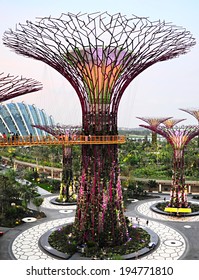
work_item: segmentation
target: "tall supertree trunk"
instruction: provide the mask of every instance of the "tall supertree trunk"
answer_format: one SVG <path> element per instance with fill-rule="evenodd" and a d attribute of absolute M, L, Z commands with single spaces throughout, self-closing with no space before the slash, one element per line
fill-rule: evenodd
<path fill-rule="evenodd" d="M 173 170 L 172 185 L 170 195 L 170 201 L 169 205 L 173 207 L 179 208 L 182 207 L 187 207 L 187 199 L 185 182 L 184 171 L 184 149 L 174 149 L 173 164 Z"/>
<path fill-rule="evenodd" d="M 152 133 L 152 145 L 156 150 L 157 146 L 157 133 L 153 132 Z"/>
<path fill-rule="evenodd" d="M 114 144 L 110 145 L 101 144 L 99 145 L 82 145 L 82 168 L 81 183 L 78 196 L 78 202 L 75 223 L 75 229 L 80 241 L 83 243 L 92 240 L 96 242 L 100 245 L 118 245 L 127 241 L 128 236 L 124 212 L 122 193 L 120 178 L 120 173 L 118 159 L 118 145 Z M 106 135 L 117 135 L 117 128 L 115 124 L 114 117 L 112 121 L 109 115 L 109 123 L 113 124 L 107 127 L 106 122 L 107 117 L 100 115 L 98 125 L 94 126 L 95 134 Z M 88 124 L 88 118 L 84 118 L 87 120 L 84 131 L 88 134 L 90 127 Z M 110 127 L 112 127 L 112 131 L 110 131 Z"/>
<path fill-rule="evenodd" d="M 72 148 L 68 146 L 63 145 L 62 147 L 63 157 L 62 162 L 63 166 L 62 175 L 62 182 L 60 192 L 60 198 L 63 198 L 60 200 L 69 201 L 70 197 L 70 187 L 72 187 L 73 183 L 72 163 Z"/>
<path fill-rule="evenodd" d="M 65 202 L 70 200 L 71 194 L 75 194 L 76 191 L 74 185 L 73 177 L 72 158 L 72 147 L 69 145 L 62 144 L 62 178 L 60 187 L 60 191 L 59 200 Z M 71 140 L 77 134 L 79 134 L 80 128 L 80 126 L 62 125 L 56 124 L 58 125 L 43 125 L 35 124 L 37 125 L 32 125 L 32 126 L 44 131 L 51 135 L 52 135 L 60 140 L 60 141 L 68 139 Z"/>

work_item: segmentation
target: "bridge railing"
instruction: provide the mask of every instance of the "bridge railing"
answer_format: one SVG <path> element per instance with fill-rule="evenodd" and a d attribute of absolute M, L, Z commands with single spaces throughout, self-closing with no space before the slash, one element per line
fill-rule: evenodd
<path fill-rule="evenodd" d="M 70 145 L 97 144 L 120 144 L 125 143 L 125 136 L 121 135 L 103 135 L 99 136 L 75 135 L 70 136 L 66 135 L 52 136 L 38 136 L 32 135 L 34 136 L 25 135 L 27 136 L 16 136 L 9 138 L 0 138 L 0 146 L 15 146 L 36 145 Z"/>

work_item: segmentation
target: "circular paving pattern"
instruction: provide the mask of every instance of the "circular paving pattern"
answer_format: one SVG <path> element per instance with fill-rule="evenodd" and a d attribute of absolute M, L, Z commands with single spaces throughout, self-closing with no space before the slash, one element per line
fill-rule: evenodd
<path fill-rule="evenodd" d="M 17 236 L 12 245 L 12 252 L 15 258 L 21 260 L 52 260 L 55 258 L 53 258 L 42 251 L 39 246 L 38 243 L 40 237 L 43 233 L 52 228 L 66 223 L 70 223 L 74 221 L 74 220 L 73 216 L 72 218 L 67 218 L 59 219 L 47 222 L 45 222 L 30 228 L 19 235 Z"/>
<path fill-rule="evenodd" d="M 154 204 L 159 202 L 161 201 L 149 201 L 151 202 L 146 202 L 142 204 L 137 207 L 137 211 L 144 215 L 154 219 L 169 221 L 186 222 L 199 221 L 199 215 L 195 216 L 179 217 L 174 216 L 162 215 L 158 213 L 151 210 L 150 207 Z"/>
<path fill-rule="evenodd" d="M 50 202 L 52 199 L 58 197 L 56 196 L 52 196 L 48 197 L 45 197 L 43 202 L 42 205 L 43 208 L 48 208 L 58 210 L 62 209 L 66 209 L 67 206 L 67 210 L 70 209 L 74 210 L 75 208 L 76 210 L 76 205 L 57 205 L 53 204 Z"/>
<path fill-rule="evenodd" d="M 139 259 L 156 260 L 175 260 L 181 258 L 181 257 L 184 253 L 186 248 L 186 244 L 184 239 L 182 235 L 178 232 L 172 228 L 161 223 L 149 220 L 149 225 L 148 227 L 158 235 L 160 240 L 160 244 L 159 245 L 152 253 L 141 258 Z M 146 224 L 146 220 L 142 219 L 140 219 L 140 225 L 144 225 Z M 174 243 L 172 247 L 171 246 L 171 241 L 176 242 L 176 246 Z M 131 218 L 134 223 L 136 223 L 136 218 Z"/>
<path fill-rule="evenodd" d="M 69 218 L 64 218 L 42 223 L 28 229 L 17 236 L 12 245 L 12 251 L 15 258 L 21 260 L 33 260 L 46 259 L 44 260 L 55 259 L 48 255 L 41 250 L 38 244 L 41 235 L 54 227 L 68 223 L 74 222 L 74 216 Z M 160 245 L 150 254 L 146 256 L 140 259 L 157 260 L 170 260 L 179 259 L 183 254 L 185 250 L 185 241 L 179 233 L 173 229 L 165 225 L 158 222 L 150 221 L 149 224 L 149 228 L 153 231 L 159 236 L 160 240 Z M 145 225 L 145 220 L 140 219 L 140 225 Z M 133 223 L 137 223 L 135 217 L 130 217 Z M 176 243 L 171 247 L 171 240 Z"/>
<path fill-rule="evenodd" d="M 180 259 L 184 253 L 186 248 L 186 244 L 184 239 L 181 234 L 172 228 L 161 223 L 149 219 L 150 217 L 156 219 L 164 220 L 181 221 L 195 221 L 199 220 L 199 216 L 187 217 L 183 217 L 165 216 L 154 212 L 150 210 L 150 206 L 156 202 L 152 201 L 146 202 L 138 206 L 137 209 L 140 213 L 147 216 L 147 220 L 149 220 L 149 224 L 148 227 L 158 235 L 160 240 L 158 247 L 149 254 L 140 259 L 155 260 L 171 260 Z M 38 243 L 40 238 L 44 233 L 53 228 L 64 224 L 73 222 L 75 217 L 65 218 L 57 219 L 52 221 L 41 223 L 28 229 L 17 236 L 12 245 L 12 249 L 13 253 L 15 259 L 24 260 L 54 259 L 53 257 L 48 255 L 40 249 Z M 50 201 L 52 199 L 52 195 L 48 197 L 45 197 L 42 207 L 57 210 L 62 214 L 71 213 L 76 209 L 76 205 L 71 205 L 66 207 L 66 206 L 53 205 Z M 139 224 L 144 227 L 146 226 L 146 219 L 139 218 Z M 133 223 L 137 224 L 137 221 L 135 217 L 129 217 Z M 185 224 L 184 228 L 190 228 L 191 226 Z M 32 217 L 27 217 L 28 220 Z"/>

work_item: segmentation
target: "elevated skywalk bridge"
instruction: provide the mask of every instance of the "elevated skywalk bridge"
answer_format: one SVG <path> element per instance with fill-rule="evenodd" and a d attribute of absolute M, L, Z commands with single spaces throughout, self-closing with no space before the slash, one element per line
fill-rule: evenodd
<path fill-rule="evenodd" d="M 0 140 L 0 147 L 19 146 L 32 146 L 53 145 L 64 145 L 68 146 L 75 145 L 96 145 L 105 144 L 103 145 L 110 144 L 122 144 L 126 142 L 126 140 L 125 136 L 121 135 L 109 135 L 97 136 L 75 135 L 71 136 L 73 137 L 69 137 L 66 135 L 56 136 L 19 136 L 17 137 L 15 136 L 8 139 L 2 137 Z"/>

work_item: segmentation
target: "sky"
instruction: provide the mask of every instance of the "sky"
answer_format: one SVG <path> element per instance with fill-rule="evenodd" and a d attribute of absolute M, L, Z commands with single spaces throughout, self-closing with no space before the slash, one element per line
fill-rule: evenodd
<path fill-rule="evenodd" d="M 35 22 L 37 17 L 43 17 L 48 16 L 59 17 L 63 12 L 80 13 L 107 12 L 111 14 L 120 13 L 129 17 L 133 14 L 139 16 L 148 17 L 151 21 L 160 20 L 164 20 L 178 26 L 182 26 L 192 33 L 196 40 L 196 44 L 186 55 L 182 55 L 177 58 L 163 62 L 157 63 L 141 73 L 138 77 L 133 80 L 124 93 L 119 106 L 118 117 L 118 126 L 132 128 L 138 127 L 142 122 L 135 117 L 162 117 L 187 118 L 182 124 L 186 125 L 193 124 L 197 124 L 196 119 L 190 115 L 179 110 L 179 108 L 199 108 L 199 18 L 198 14 L 199 10 L 199 0 L 193 0 L 107 0 L 94 1 L 92 0 L 28 0 L 0 0 L 0 73 L 9 74 L 16 76 L 21 76 L 38 80 L 44 85 L 41 91 L 15 98 L 9 101 L 18 102 L 24 102 L 28 104 L 35 104 L 39 109 L 44 109 L 47 114 L 53 116 L 56 123 L 77 125 L 81 125 L 81 109 L 79 100 L 74 90 L 67 80 L 57 72 L 44 63 L 16 54 L 3 45 L 2 38 L 4 32 L 9 29 L 15 29 L 16 24 L 20 23 L 24 23 L 28 20 Z"/>

